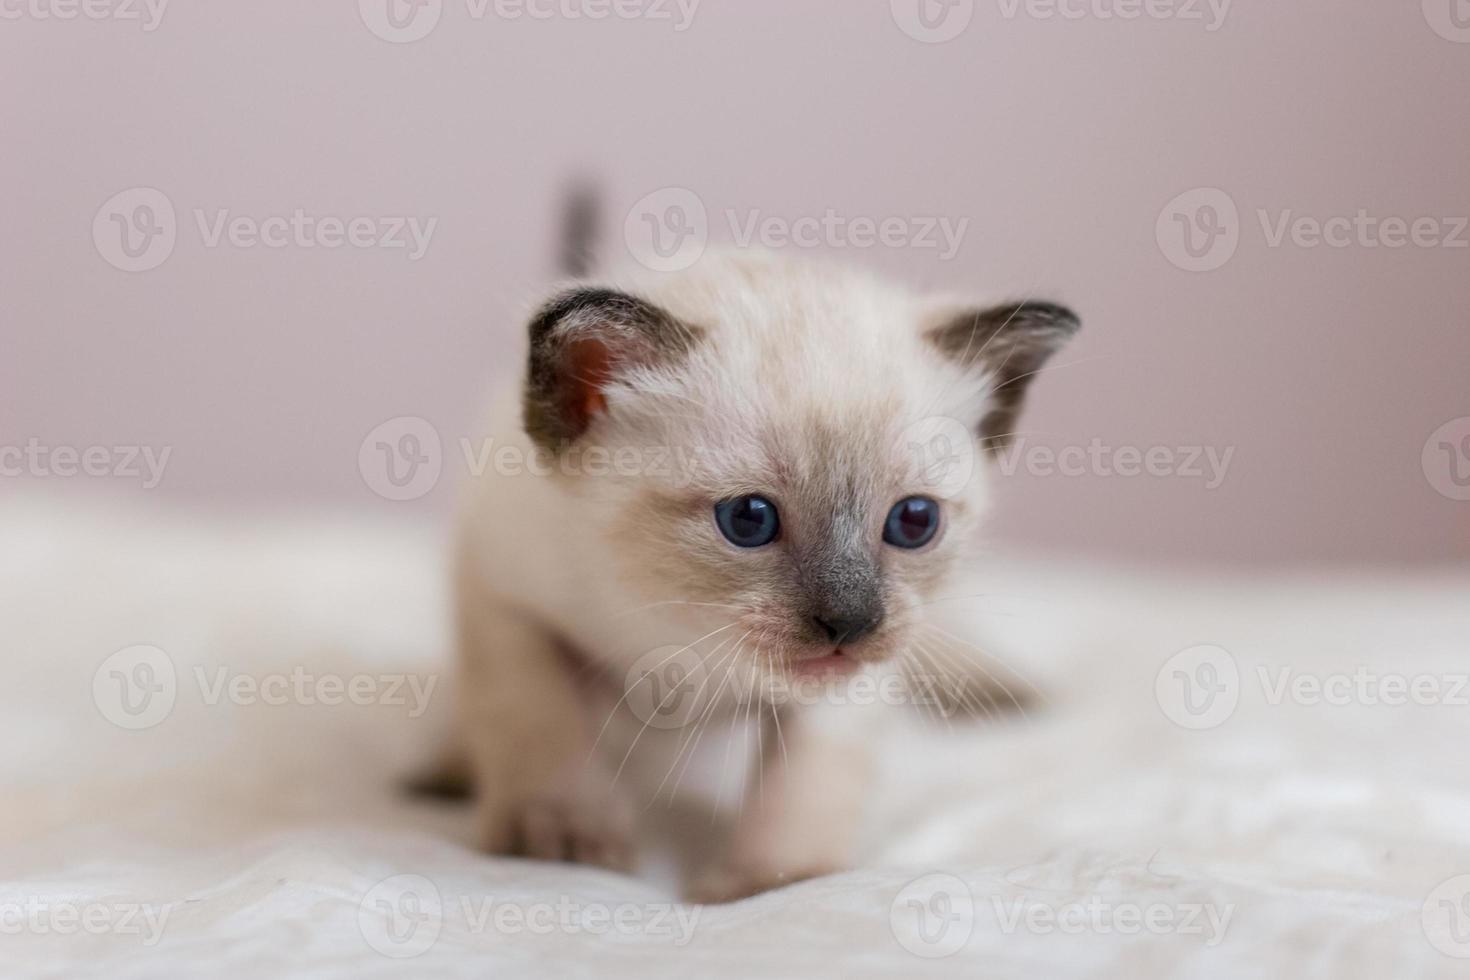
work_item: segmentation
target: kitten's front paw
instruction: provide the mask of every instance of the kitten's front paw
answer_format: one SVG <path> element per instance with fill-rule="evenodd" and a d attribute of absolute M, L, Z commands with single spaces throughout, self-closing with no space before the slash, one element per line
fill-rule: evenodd
<path fill-rule="evenodd" d="M 586 793 L 552 792 L 512 804 L 497 806 L 487 804 L 482 813 L 482 842 L 485 850 L 540 860 L 583 863 L 621 871 L 631 871 L 634 863 L 633 814 L 626 800 L 612 794 L 594 795 Z"/>
<path fill-rule="evenodd" d="M 686 901 L 701 904 L 722 904 L 732 902 L 802 881 L 835 873 L 840 869 L 824 867 L 810 867 L 797 870 L 777 870 L 753 864 L 722 863 L 705 870 L 687 888 Z"/>

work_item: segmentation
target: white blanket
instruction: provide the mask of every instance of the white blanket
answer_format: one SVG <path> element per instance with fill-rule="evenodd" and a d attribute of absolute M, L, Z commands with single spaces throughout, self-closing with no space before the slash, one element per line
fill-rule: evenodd
<path fill-rule="evenodd" d="M 341 522 L 238 525 L 9 500 L 0 511 L 0 726 L 5 802 L 0 814 L 0 976 L 125 977 L 895 976 L 935 974 L 994 977 L 1470 977 L 1470 839 L 1469 576 L 1153 578 L 1054 563 L 999 561 L 985 572 L 996 644 L 1016 671 L 1042 686 L 1048 699 L 1008 718 L 943 726 L 918 719 L 890 742 L 859 869 L 716 908 L 677 905 L 655 858 L 647 878 L 484 857 L 471 850 L 466 812 L 402 799 L 392 782 L 433 743 L 449 684 L 440 540 L 415 528 Z"/>

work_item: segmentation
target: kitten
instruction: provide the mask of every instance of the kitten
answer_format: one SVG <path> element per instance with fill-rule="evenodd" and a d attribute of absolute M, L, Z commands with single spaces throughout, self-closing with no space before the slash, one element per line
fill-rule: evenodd
<path fill-rule="evenodd" d="M 1070 310 L 1049 303 L 1021 302 L 989 307 L 926 299 L 861 273 L 818 262 L 743 252 L 711 252 L 691 269 L 671 275 L 640 272 L 564 287 L 530 321 L 523 390 L 495 413 L 490 430 L 498 461 L 469 487 L 459 526 L 456 568 L 461 680 L 457 721 L 464 771 L 477 790 L 477 830 L 487 851 L 626 868 L 631 864 L 638 760 L 678 790 L 697 738 L 715 741 L 742 716 L 759 718 L 761 749 L 729 845 L 689 889 L 695 900 L 727 900 L 847 866 L 865 794 L 865 741 L 875 711 L 844 695 L 863 674 L 889 677 L 913 663 L 911 648 L 970 548 L 987 499 L 985 458 L 1007 444 L 1030 379 L 1080 325 Z"/>

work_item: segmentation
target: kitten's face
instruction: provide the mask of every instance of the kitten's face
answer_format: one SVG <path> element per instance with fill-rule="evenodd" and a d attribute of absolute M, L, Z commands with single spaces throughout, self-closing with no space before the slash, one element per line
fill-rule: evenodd
<path fill-rule="evenodd" d="M 527 400 L 528 427 L 574 421 L 557 436 L 565 452 L 596 447 L 625 462 L 597 478 L 573 478 L 622 580 L 669 618 L 719 626 L 726 651 L 758 661 L 764 669 L 827 673 L 892 657 L 906 647 L 926 605 L 945 597 L 947 576 L 973 540 L 984 503 L 988 455 L 980 437 L 1006 434 L 1014 412 L 1000 412 L 996 386 L 1040 365 L 1004 339 L 997 322 L 972 313 L 962 320 L 968 352 L 955 350 L 954 317 L 935 316 L 931 305 L 862 277 L 830 269 L 742 259 L 638 289 L 639 300 L 606 313 L 606 295 L 560 312 L 564 340 L 552 357 L 573 384 Z M 1008 349 L 1016 365 L 981 360 Z M 599 329 L 606 340 L 585 346 Z"/>
<path fill-rule="evenodd" d="M 828 659 L 839 652 L 851 665 L 885 659 L 903 647 L 922 605 L 942 597 L 947 575 L 970 541 L 983 503 L 983 471 L 974 466 L 973 443 L 946 444 L 943 419 L 918 416 L 923 406 L 900 403 L 897 391 L 884 398 L 875 388 L 873 402 L 826 405 L 805 402 L 756 415 L 736 412 L 713 390 L 691 395 L 711 407 L 701 409 L 686 401 L 678 411 L 683 418 L 656 426 L 682 449 L 686 470 L 643 475 L 617 489 L 607 526 L 613 553 L 623 559 L 622 573 L 641 584 L 650 598 L 698 603 L 702 621 L 735 621 L 728 637 L 768 663 L 785 668 L 840 665 Z M 968 471 L 973 475 L 956 489 L 952 480 Z M 948 447 L 927 460 L 923 454 L 933 446 Z"/>

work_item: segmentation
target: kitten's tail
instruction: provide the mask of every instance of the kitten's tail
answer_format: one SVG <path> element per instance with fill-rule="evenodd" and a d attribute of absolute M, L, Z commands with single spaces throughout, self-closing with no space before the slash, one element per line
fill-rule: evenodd
<path fill-rule="evenodd" d="M 569 185 L 563 206 L 558 260 L 559 274 L 567 278 L 584 279 L 590 275 L 595 265 L 597 240 L 600 234 L 601 205 L 599 192 L 591 181 L 580 179 Z"/>

